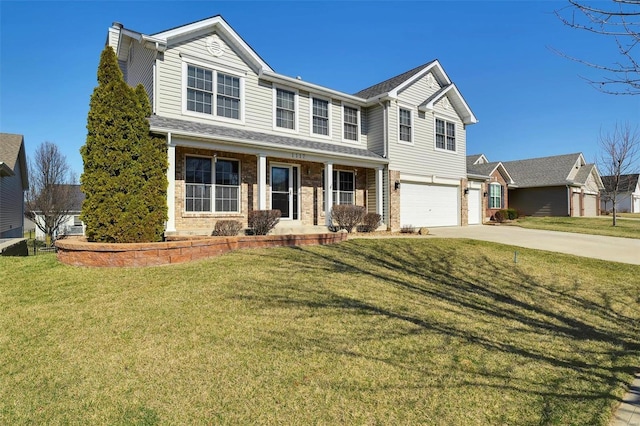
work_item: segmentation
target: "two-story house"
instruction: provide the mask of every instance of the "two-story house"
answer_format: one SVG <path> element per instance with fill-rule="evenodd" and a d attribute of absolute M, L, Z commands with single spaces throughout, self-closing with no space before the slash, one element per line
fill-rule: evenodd
<path fill-rule="evenodd" d="M 167 138 L 169 169 L 167 233 L 209 233 L 218 219 L 235 219 L 246 223 L 249 210 L 277 209 L 283 212 L 280 225 L 289 228 L 325 230 L 330 223 L 330 208 L 336 204 L 357 204 L 382 215 L 385 227 L 463 225 L 467 223 L 467 192 L 465 127 L 478 121 L 437 60 L 425 64 L 354 94 L 345 93 L 277 73 L 237 34 L 220 15 L 150 35 L 142 34 L 115 22 L 108 32 L 107 44 L 115 49 L 125 79 L 129 85 L 144 84 L 152 105 L 151 131 Z"/>

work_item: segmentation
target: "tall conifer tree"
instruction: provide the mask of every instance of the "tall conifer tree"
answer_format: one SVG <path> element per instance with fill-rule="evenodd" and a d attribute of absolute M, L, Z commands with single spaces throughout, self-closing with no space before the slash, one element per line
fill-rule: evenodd
<path fill-rule="evenodd" d="M 98 74 L 98 84 L 91 97 L 87 126 L 88 133 L 86 143 L 81 149 L 84 166 L 81 182 L 85 197 L 81 217 L 86 225 L 86 236 L 90 241 L 109 242 L 148 242 L 161 240 L 167 215 L 166 191 L 167 185 L 167 158 L 165 141 L 151 135 L 147 118 L 151 113 L 148 97 L 140 84 L 135 90 L 127 85 L 119 68 L 114 50 L 108 46 L 102 51 Z"/>

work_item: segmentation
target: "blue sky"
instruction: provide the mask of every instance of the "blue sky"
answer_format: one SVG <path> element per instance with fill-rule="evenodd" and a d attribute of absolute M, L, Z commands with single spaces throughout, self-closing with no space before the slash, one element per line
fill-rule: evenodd
<path fill-rule="evenodd" d="M 599 132 L 611 130 L 617 122 L 640 123 L 640 96 L 616 96 L 603 94 L 590 87 L 580 76 L 597 76 L 592 70 L 554 54 L 550 48 L 609 65 L 618 59 L 612 41 L 564 27 L 552 13 L 567 4 L 563 1 L 422 1 L 416 2 L 352 1 L 334 2 L 114 1 L 108 2 L 86 1 L 0 1 L 0 132 L 24 133 L 28 157 L 43 140 L 57 143 L 78 175 L 83 171 L 79 150 L 86 138 L 86 119 L 90 96 L 96 84 L 96 70 L 110 24 L 115 20 L 134 30 L 150 34 L 218 14 L 222 16 L 276 72 L 349 93 L 353 93 L 436 58 L 454 81 L 480 122 L 467 128 L 467 154 L 483 153 L 493 161 L 583 152 L 588 162 L 596 159 Z"/>

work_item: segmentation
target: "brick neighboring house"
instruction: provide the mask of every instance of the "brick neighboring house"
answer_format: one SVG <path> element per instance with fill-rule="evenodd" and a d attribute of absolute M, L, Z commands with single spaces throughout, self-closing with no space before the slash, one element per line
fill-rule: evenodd
<path fill-rule="evenodd" d="M 534 216 L 596 216 L 600 214 L 600 191 L 604 188 L 602 180 L 595 164 L 587 164 L 581 152 L 570 154 L 503 162 L 505 168 L 513 179 L 516 186 L 508 191 L 509 206 L 518 210 L 520 214 Z"/>
<path fill-rule="evenodd" d="M 0 133 L 0 238 L 23 238 L 24 228 L 24 192 L 29 188 L 28 175 L 28 169 L 24 144 L 24 136 L 18 134 Z"/>
<path fill-rule="evenodd" d="M 478 121 L 459 91 L 436 59 L 353 94 L 343 92 L 276 73 L 219 15 L 153 34 L 143 34 L 115 23 L 108 30 L 107 45 L 114 48 L 126 81 L 129 85 L 143 84 L 150 99 L 153 113 L 149 120 L 153 132 L 166 138 L 168 150 L 168 217 L 165 234 L 209 233 L 219 219 L 234 219 L 246 224 L 249 211 L 274 208 L 282 212 L 279 228 L 288 232 L 326 231 L 332 206 L 336 204 L 356 204 L 381 215 L 386 228 L 396 230 L 403 226 L 431 226 L 464 225 L 468 223 L 468 184 L 466 166 L 466 127 Z"/>
<path fill-rule="evenodd" d="M 509 173 L 501 162 L 489 162 L 484 154 L 467 155 L 467 173 L 469 181 L 475 181 L 481 183 L 477 195 L 470 191 L 469 196 L 469 200 L 473 197 L 480 197 L 482 220 L 492 220 L 495 213 L 499 210 L 509 208 L 509 190 L 516 187 L 515 183 Z M 473 211 L 470 209 L 470 217 Z"/>

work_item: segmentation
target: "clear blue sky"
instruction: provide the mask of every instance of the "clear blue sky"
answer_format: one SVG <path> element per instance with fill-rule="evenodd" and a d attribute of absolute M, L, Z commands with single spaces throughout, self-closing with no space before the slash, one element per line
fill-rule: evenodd
<path fill-rule="evenodd" d="M 564 27 L 551 12 L 566 5 L 566 1 L 504 1 L 334 2 L 114 1 L 110 2 L 78 1 L 0 1 L 0 6 L 0 132 L 24 133 L 28 157 L 42 141 L 51 141 L 61 147 L 78 176 L 83 168 L 79 148 L 84 144 L 89 99 L 96 82 L 96 69 L 109 27 L 114 20 L 133 30 L 150 34 L 220 14 L 276 72 L 349 93 L 354 92 L 437 58 L 454 81 L 480 122 L 467 128 L 468 154 L 485 153 L 491 161 L 510 160 L 583 151 L 588 161 L 595 161 L 600 130 L 611 130 L 616 122 L 640 123 L 640 96 L 612 96 L 597 92 L 578 76 L 593 76 L 593 72 L 550 51 L 549 46 L 572 55 L 608 64 L 618 60 L 613 42 Z"/>

